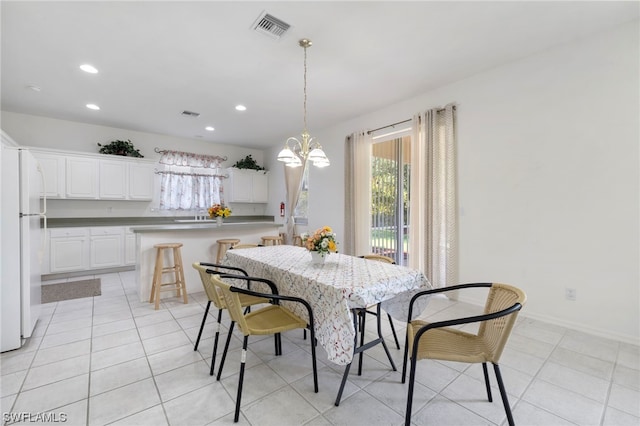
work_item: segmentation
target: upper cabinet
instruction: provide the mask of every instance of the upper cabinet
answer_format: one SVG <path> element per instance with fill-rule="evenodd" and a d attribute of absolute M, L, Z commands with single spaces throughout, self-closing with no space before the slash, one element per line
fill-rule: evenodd
<path fill-rule="evenodd" d="M 65 160 L 64 156 L 41 153 L 37 153 L 37 158 L 42 170 L 44 177 L 44 193 L 47 198 L 64 198 L 66 192 L 65 183 Z"/>
<path fill-rule="evenodd" d="M 264 171 L 259 171 L 248 169 L 226 168 L 228 178 L 224 181 L 226 202 L 257 203 L 268 203 L 268 172 Z"/>
<path fill-rule="evenodd" d="M 95 199 L 99 199 L 98 182 L 98 160 L 90 158 L 80 157 L 66 157 L 66 198 Z"/>
<path fill-rule="evenodd" d="M 155 164 L 143 163 L 140 161 L 137 161 L 128 163 L 128 199 L 133 200 L 152 200 L 153 198 Z"/>
<path fill-rule="evenodd" d="M 130 200 L 149 201 L 153 200 L 155 161 L 112 156 L 96 155 L 76 155 L 32 149 L 33 153 L 41 165 L 45 178 L 45 193 L 47 198 L 70 199 L 116 200 Z"/>

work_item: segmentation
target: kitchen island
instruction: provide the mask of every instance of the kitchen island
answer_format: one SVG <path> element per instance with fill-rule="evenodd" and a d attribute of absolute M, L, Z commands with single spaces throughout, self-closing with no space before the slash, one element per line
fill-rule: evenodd
<path fill-rule="evenodd" d="M 171 224 L 134 226 L 130 228 L 136 236 L 136 244 L 138 257 L 136 265 L 138 292 L 141 301 L 149 301 L 156 254 L 155 244 L 164 243 L 183 243 L 181 248 L 187 292 L 192 293 L 203 291 L 201 280 L 196 270 L 191 267 L 193 262 L 215 262 L 218 248 L 217 240 L 224 238 L 239 238 L 243 244 L 260 243 L 260 237 L 267 235 L 278 235 L 278 230 L 282 225 L 271 221 L 257 222 L 253 221 L 243 222 L 226 222 L 219 226 L 212 220 L 200 221 L 182 221 Z M 175 297 L 175 292 L 167 292 L 161 295 L 165 298 Z M 172 274 L 165 274 L 164 282 L 168 282 L 173 280 Z M 165 259 L 165 264 L 172 264 L 173 259 Z"/>

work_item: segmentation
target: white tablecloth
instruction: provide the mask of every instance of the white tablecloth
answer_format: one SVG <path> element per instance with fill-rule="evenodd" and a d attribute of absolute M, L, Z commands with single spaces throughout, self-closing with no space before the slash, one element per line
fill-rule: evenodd
<path fill-rule="evenodd" d="M 399 321 L 406 321 L 409 302 L 412 295 L 417 291 L 431 288 L 431 284 L 420 271 L 401 266 L 335 253 L 328 255 L 324 264 L 320 265 L 312 264 L 310 252 L 303 248 L 294 246 L 282 245 L 275 246 L 228 250 L 226 254 L 225 264 L 242 268 L 252 276 L 266 278 L 274 282 L 280 294 L 300 297 L 311 304 L 314 315 L 316 337 L 327 352 L 329 360 L 340 365 L 347 365 L 353 358 L 355 331 L 351 312 L 351 308 L 363 308 L 382 302 L 382 308 Z M 285 305 L 303 318 L 308 319 L 305 308 L 298 304 L 289 304 Z M 415 315 L 419 315 L 422 309 L 418 309 Z"/>

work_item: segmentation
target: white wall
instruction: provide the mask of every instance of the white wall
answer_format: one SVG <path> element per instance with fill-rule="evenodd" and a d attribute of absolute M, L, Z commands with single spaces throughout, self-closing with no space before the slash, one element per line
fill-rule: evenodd
<path fill-rule="evenodd" d="M 230 145 L 218 144 L 200 140 L 180 138 L 170 136 L 81 123 L 3 111 L 1 111 L 1 129 L 22 146 L 27 146 L 68 150 L 79 152 L 98 153 L 97 143 L 106 144 L 113 140 L 130 140 L 146 159 L 159 159 L 161 154 L 156 153 L 153 149 L 183 151 L 203 154 L 225 156 L 229 159 L 223 163 L 223 167 L 230 167 L 237 161 L 250 154 L 262 166 L 264 159 L 264 151 Z M 159 212 L 157 202 L 148 203 L 128 201 L 48 200 L 48 216 L 53 218 L 66 217 L 131 217 L 169 215 L 185 215 L 185 212 Z M 265 215 L 265 204 L 233 204 L 234 215 Z"/>
<path fill-rule="evenodd" d="M 331 167 L 322 170 L 311 168 L 310 229 L 328 224 L 343 236 L 344 137 L 353 131 L 370 129 L 409 118 L 416 112 L 454 102 L 458 105 L 459 253 L 461 282 L 488 281 L 511 283 L 525 289 L 529 301 L 522 314 L 597 334 L 636 343 L 640 342 L 639 209 L 639 50 L 638 25 L 638 20 L 611 31 L 555 48 L 487 72 L 327 129 L 310 129 L 312 135 L 318 137 L 331 161 Z M 577 301 L 565 301 L 566 287 L 576 289 Z M 275 147 L 268 157 L 275 158 L 279 147 Z M 275 188 L 283 188 L 282 182 L 273 184 Z"/>

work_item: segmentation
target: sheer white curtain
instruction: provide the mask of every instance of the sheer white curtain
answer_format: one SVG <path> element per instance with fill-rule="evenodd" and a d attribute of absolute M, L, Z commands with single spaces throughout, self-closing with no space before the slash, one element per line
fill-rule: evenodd
<path fill-rule="evenodd" d="M 456 114 L 455 105 L 451 104 L 442 109 L 433 109 L 413 116 L 412 129 L 412 154 L 410 204 L 411 219 L 410 258 L 409 266 L 423 271 L 434 287 L 443 287 L 457 283 L 458 262 L 457 251 L 457 224 L 456 151 L 457 140 L 456 131 Z"/>
<path fill-rule="evenodd" d="M 224 159 L 217 156 L 201 155 L 176 151 L 164 151 L 159 161 L 164 167 L 162 171 L 160 205 L 160 210 L 193 210 L 206 209 L 214 204 L 223 204 L 222 185 L 220 170 L 221 163 Z"/>
<path fill-rule="evenodd" d="M 292 244 L 295 231 L 294 213 L 301 191 L 303 181 L 305 168 L 309 166 L 305 161 L 301 167 L 290 167 L 283 165 L 285 177 L 286 197 L 286 219 L 284 229 L 285 227 L 285 244 Z"/>
<path fill-rule="evenodd" d="M 372 141 L 371 136 L 364 132 L 357 132 L 347 137 L 345 143 L 345 234 L 342 240 L 343 253 L 353 255 L 362 255 L 370 252 L 371 222 L 371 161 Z"/>

